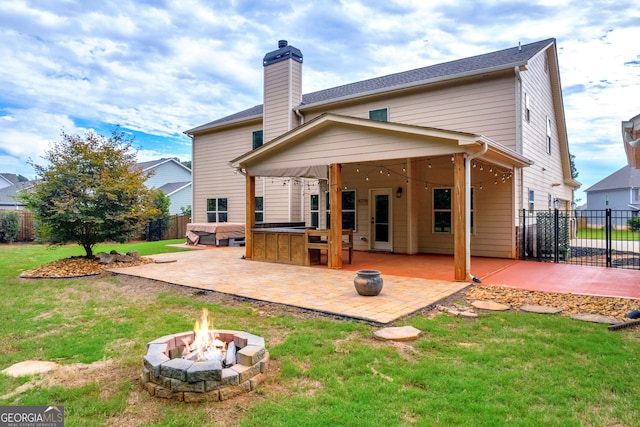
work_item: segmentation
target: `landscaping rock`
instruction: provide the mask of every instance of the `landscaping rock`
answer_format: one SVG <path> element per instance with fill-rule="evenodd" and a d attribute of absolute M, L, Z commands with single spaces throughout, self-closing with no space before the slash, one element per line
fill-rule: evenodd
<path fill-rule="evenodd" d="M 60 366 L 54 362 L 41 361 L 29 360 L 27 361 L 19 362 L 1 371 L 3 374 L 14 377 L 18 377 L 40 373 L 44 373 L 49 372 L 58 368 Z"/>
<path fill-rule="evenodd" d="M 385 341 L 411 341 L 417 339 L 422 332 L 414 327 L 410 326 L 405 326 L 401 327 L 390 327 L 384 328 L 374 332 L 374 338 Z"/>
<path fill-rule="evenodd" d="M 104 252 L 99 252 L 97 255 L 101 264 L 109 264 L 114 262 L 116 257 L 112 254 L 108 254 Z"/>
<path fill-rule="evenodd" d="M 506 311 L 512 308 L 508 305 L 492 301 L 475 300 L 470 304 L 478 309 L 488 310 L 493 311 Z"/>
<path fill-rule="evenodd" d="M 571 319 L 580 320 L 596 323 L 609 324 L 614 324 L 619 323 L 617 319 L 611 316 L 597 314 L 577 313 L 579 314 L 574 314 L 570 316 Z"/>
<path fill-rule="evenodd" d="M 527 304 L 521 306 L 520 309 L 522 311 L 543 314 L 557 314 L 562 312 L 564 310 L 561 308 L 543 305 L 533 305 Z"/>

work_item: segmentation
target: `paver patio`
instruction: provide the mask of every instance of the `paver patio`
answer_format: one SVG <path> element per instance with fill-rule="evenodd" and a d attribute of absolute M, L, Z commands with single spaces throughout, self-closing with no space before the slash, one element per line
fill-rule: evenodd
<path fill-rule="evenodd" d="M 385 324 L 420 310 L 466 287 L 469 283 L 398 276 L 383 274 L 384 286 L 379 296 L 367 297 L 358 295 L 353 284 L 355 273 L 351 271 L 288 265 L 241 259 L 245 251 L 243 247 L 218 247 L 213 249 L 155 255 L 149 257 L 161 263 L 157 263 L 110 270 L 115 273 L 136 276 L 184 286 L 230 294 L 247 298 L 294 306 L 339 316 Z"/>

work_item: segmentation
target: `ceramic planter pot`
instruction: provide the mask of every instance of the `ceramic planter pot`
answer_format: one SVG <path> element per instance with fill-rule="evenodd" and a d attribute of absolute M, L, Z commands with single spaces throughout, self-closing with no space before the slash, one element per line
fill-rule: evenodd
<path fill-rule="evenodd" d="M 374 296 L 378 295 L 381 291 L 383 286 L 383 280 L 380 275 L 380 271 L 376 270 L 358 270 L 356 278 L 354 280 L 354 284 L 355 288 L 359 295 L 366 296 Z"/>

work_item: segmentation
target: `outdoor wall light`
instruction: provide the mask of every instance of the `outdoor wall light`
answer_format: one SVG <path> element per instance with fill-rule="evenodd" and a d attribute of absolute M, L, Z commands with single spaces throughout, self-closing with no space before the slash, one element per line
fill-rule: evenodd
<path fill-rule="evenodd" d="M 396 197 L 399 198 L 401 198 L 403 190 L 403 189 L 400 185 L 397 189 L 396 193 Z"/>

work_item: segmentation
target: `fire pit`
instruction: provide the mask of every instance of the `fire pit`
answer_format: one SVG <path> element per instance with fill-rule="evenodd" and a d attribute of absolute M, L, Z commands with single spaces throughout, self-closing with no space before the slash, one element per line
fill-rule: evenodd
<path fill-rule="evenodd" d="M 253 391 L 265 377 L 270 355 L 266 350 L 263 338 L 243 331 L 221 330 L 209 330 L 208 313 L 204 309 L 202 316 L 193 331 L 164 336 L 148 343 L 147 354 L 143 357 L 142 380 L 145 388 L 151 396 L 188 402 L 217 401 L 229 399 L 241 393 Z"/>

